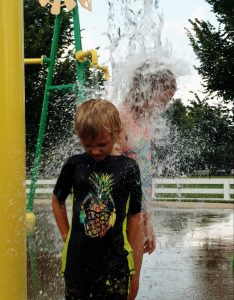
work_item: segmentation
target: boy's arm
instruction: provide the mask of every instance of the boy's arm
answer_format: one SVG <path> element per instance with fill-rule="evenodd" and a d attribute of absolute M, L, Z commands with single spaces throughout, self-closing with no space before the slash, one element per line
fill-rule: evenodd
<path fill-rule="evenodd" d="M 130 214 L 128 218 L 128 222 L 127 231 L 128 240 L 132 248 L 134 248 L 134 247 L 135 244 L 139 242 L 142 243 L 140 242 L 144 243 L 144 213 L 142 212 L 135 214 Z M 138 236 L 142 236 L 141 240 L 143 241 L 136 241 L 136 237 Z M 139 235 L 140 232 L 142 232 L 142 235 L 141 234 Z M 133 249 L 133 253 L 134 251 L 134 249 Z"/>
<path fill-rule="evenodd" d="M 52 194 L 52 210 L 58 227 L 62 237 L 63 241 L 65 241 L 66 240 L 69 229 L 69 224 L 67 214 L 66 204 L 59 202 L 55 194 Z"/>
<path fill-rule="evenodd" d="M 140 274 L 143 256 L 144 246 L 144 229 L 143 214 L 141 211 L 140 213 L 132 215 L 129 216 L 128 221 L 128 228 L 127 233 L 128 239 L 132 249 L 133 260 L 134 262 L 135 274 L 131 277 L 130 286 L 130 291 L 128 296 L 128 300 L 132 300 L 136 297 L 138 290 L 139 286 Z"/>
<path fill-rule="evenodd" d="M 152 223 L 151 217 L 150 213 L 145 210 L 144 215 L 144 230 L 145 236 L 144 249 L 144 253 L 149 253 L 149 254 L 153 253 L 153 252 L 156 248 L 156 239 L 153 226 Z"/>

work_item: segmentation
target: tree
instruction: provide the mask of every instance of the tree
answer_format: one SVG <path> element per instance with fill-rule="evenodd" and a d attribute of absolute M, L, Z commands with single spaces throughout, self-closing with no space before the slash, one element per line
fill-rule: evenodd
<path fill-rule="evenodd" d="M 72 124 L 74 112 L 77 102 L 76 91 L 61 90 L 63 91 L 55 91 L 50 93 L 46 131 L 44 139 L 43 155 L 47 161 L 51 152 L 55 152 L 54 148 L 59 147 L 59 144 L 67 144 L 72 134 Z M 40 57 L 43 55 L 50 57 L 51 44 L 53 34 L 55 17 L 51 15 L 49 9 L 40 7 L 38 0 L 24 0 L 24 40 L 25 58 Z M 26 108 L 26 136 L 27 158 L 27 170 L 30 171 L 34 154 L 38 132 L 45 85 L 47 74 L 47 66 L 33 65 L 25 65 L 25 86 Z M 75 50 L 73 33 L 72 12 L 68 13 L 63 13 L 61 20 L 61 25 L 56 63 L 53 81 L 53 85 L 56 85 L 76 83 L 76 63 L 74 58 Z M 98 71 L 91 71 L 88 67 L 85 72 L 87 95 L 91 95 L 95 92 L 95 96 L 103 86 L 102 72 Z M 45 169 L 44 163 L 42 169 Z"/>
<path fill-rule="evenodd" d="M 154 159 L 158 169 L 165 175 L 187 174 L 192 174 L 200 169 L 209 168 L 211 174 L 216 174 L 217 169 L 224 168 L 227 170 L 233 168 L 234 137 L 232 121 L 227 109 L 222 105 L 212 106 L 207 103 L 207 99 L 200 100 L 196 95 L 196 100 L 190 101 L 190 105 L 186 106 L 178 99 L 173 102 L 164 113 L 164 117 L 166 121 L 168 130 L 163 129 L 164 134 L 161 139 L 156 139 L 155 146 Z"/>
<path fill-rule="evenodd" d="M 190 106 L 187 107 L 188 111 L 187 115 L 188 121 L 188 137 L 193 140 L 197 140 L 197 146 L 196 148 L 200 154 L 199 159 L 201 163 L 209 168 L 211 174 L 215 174 L 218 168 L 230 169 L 233 162 L 233 131 L 232 120 L 227 108 L 220 104 L 216 106 L 212 106 L 207 103 L 207 99 L 200 100 L 197 96 L 196 100 L 192 101 Z"/>
<path fill-rule="evenodd" d="M 234 62 L 233 58 L 234 48 L 234 0 L 205 0 L 212 6 L 212 10 L 216 15 L 219 26 L 217 29 L 208 21 L 199 20 L 196 18 L 193 22 L 190 18 L 189 22 L 192 26 L 192 31 L 187 30 L 187 35 L 194 51 L 200 61 L 200 66 L 196 67 L 204 82 L 203 84 L 205 91 L 211 94 L 215 94 L 223 99 L 226 103 L 233 102 L 234 96 Z"/>
<path fill-rule="evenodd" d="M 50 49 L 54 25 L 54 17 L 50 14 L 48 9 L 42 8 L 37 0 L 24 0 L 24 48 L 25 58 L 40 57 L 43 55 L 50 57 Z M 47 72 L 47 66 L 43 67 L 39 65 L 25 65 L 25 87 L 26 109 L 26 135 L 27 157 L 27 165 L 30 170 L 30 168 L 34 153 L 40 119 L 42 103 Z M 57 60 L 66 55 L 67 59 L 60 65 L 58 62 L 56 65 L 53 83 L 56 84 L 70 83 L 75 82 L 75 66 L 72 60 L 71 50 L 69 50 L 69 46 L 73 43 L 73 39 L 71 23 L 71 13 L 65 13 L 61 23 L 61 32 L 59 42 Z M 51 94 L 50 103 L 53 104 L 55 97 L 61 97 L 63 93 Z M 55 118 L 52 116 L 55 126 L 59 127 L 57 122 L 61 122 L 59 118 Z M 48 120 L 54 113 L 51 109 L 51 105 L 50 104 Z M 60 102 L 57 106 L 56 111 L 61 111 L 61 106 L 64 105 Z M 48 144 L 49 139 L 45 139 L 45 149 Z M 64 127 L 60 126 L 61 132 Z"/>
<path fill-rule="evenodd" d="M 152 156 L 154 164 L 156 166 L 156 175 L 175 176 L 183 173 L 188 174 L 192 173 L 194 169 L 194 164 L 193 160 L 195 156 L 192 152 L 193 152 L 194 148 L 192 141 L 187 139 L 187 108 L 180 99 L 175 99 L 166 110 L 162 115 L 162 117 L 165 121 L 164 124 L 161 120 L 161 126 L 160 131 L 156 132 L 155 137 L 156 137 L 152 144 L 153 151 Z"/>

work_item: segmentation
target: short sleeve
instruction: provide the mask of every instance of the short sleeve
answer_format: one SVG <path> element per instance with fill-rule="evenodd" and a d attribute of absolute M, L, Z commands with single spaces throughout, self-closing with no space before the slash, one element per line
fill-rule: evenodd
<path fill-rule="evenodd" d="M 53 192 L 57 198 L 60 202 L 64 202 L 69 194 L 71 193 L 72 185 L 73 170 L 73 166 L 71 158 L 69 158 L 64 164 L 62 168 L 59 176 L 55 185 Z"/>
<path fill-rule="evenodd" d="M 135 214 L 141 212 L 142 208 L 142 192 L 141 183 L 140 172 L 139 167 L 136 161 L 132 159 L 132 166 L 130 174 L 129 182 L 130 188 L 130 194 L 129 213 L 131 214 Z"/>

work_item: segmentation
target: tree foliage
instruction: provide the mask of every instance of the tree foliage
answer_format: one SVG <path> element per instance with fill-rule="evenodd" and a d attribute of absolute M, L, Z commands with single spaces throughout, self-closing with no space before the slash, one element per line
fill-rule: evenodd
<path fill-rule="evenodd" d="M 24 0 L 24 46 L 25 58 L 39 58 L 43 55 L 50 57 L 51 46 L 53 37 L 55 17 L 50 14 L 50 10 L 46 7 L 42 8 L 37 0 Z M 44 139 L 43 154 L 45 155 L 51 147 L 56 148 L 62 143 L 66 144 L 73 132 L 72 128 L 73 126 L 72 122 L 75 108 L 77 104 L 77 91 L 62 90 L 50 92 L 48 114 L 45 134 Z M 43 99 L 48 69 L 48 66 L 34 65 L 25 65 L 25 87 L 26 109 L 26 135 L 27 157 L 27 169 L 30 171 L 35 150 L 40 120 Z M 61 17 L 61 24 L 55 70 L 52 85 L 71 84 L 76 84 L 76 63 L 74 58 L 75 50 L 72 19 L 72 12 L 68 13 L 63 13 Z M 85 87 L 89 87 L 87 94 L 88 97 L 95 88 L 96 92 L 103 87 L 103 74 L 99 71 L 94 72 L 87 68 L 85 71 L 85 79 L 86 77 Z"/>
<path fill-rule="evenodd" d="M 234 62 L 233 58 L 234 48 L 234 0 L 205 0 L 212 6 L 212 10 L 215 14 L 219 25 L 216 29 L 209 21 L 199 20 L 197 18 L 189 21 L 192 26 L 192 31 L 187 30 L 187 34 L 193 49 L 201 64 L 196 68 L 203 79 L 203 86 L 205 87 L 205 91 L 211 94 L 214 93 L 219 97 L 223 98 L 226 103 L 232 102 L 234 98 Z"/>
<path fill-rule="evenodd" d="M 48 8 L 42 8 L 37 0 L 24 0 L 24 48 L 25 58 L 40 58 L 43 54 L 50 58 L 51 43 L 53 35 L 54 23 L 55 17 L 50 14 Z M 35 65 L 25 65 L 25 88 L 26 110 L 26 135 L 27 157 L 27 166 L 30 167 L 35 149 L 40 119 L 42 105 L 47 74 L 47 66 Z M 71 83 L 75 81 L 75 65 L 72 61 L 71 51 L 69 47 L 73 42 L 73 39 L 71 23 L 71 13 L 63 14 L 63 17 L 61 23 L 61 32 L 58 46 L 57 59 L 53 81 L 53 84 Z M 58 127 L 61 120 L 58 116 L 58 111 L 62 110 L 63 103 L 60 102 L 56 110 L 51 109 L 56 98 L 58 97 L 62 97 L 62 93 L 51 94 L 50 101 L 48 119 L 53 119 L 55 127 Z M 45 149 L 48 147 L 51 140 L 51 137 L 53 142 L 53 129 L 51 129 L 49 134 L 50 138 L 45 139 Z M 57 61 L 66 56 L 66 58 L 62 64 Z M 63 131 L 64 126 L 60 129 Z M 53 116 L 57 114 L 57 118 Z M 48 131 L 48 123 L 47 125 L 47 133 Z"/>
<path fill-rule="evenodd" d="M 167 136 L 163 135 L 163 141 L 156 141 L 155 145 L 155 158 L 157 166 L 162 165 L 161 170 L 164 175 L 189 174 L 194 174 L 197 170 L 202 169 L 209 168 L 211 174 L 216 174 L 217 169 L 225 168 L 227 170 L 233 169 L 234 137 L 233 128 L 231 119 L 227 109 L 223 105 L 212 106 L 207 103 L 207 99 L 200 100 L 197 96 L 196 100 L 190 101 L 190 105 L 186 106 L 182 103 L 180 99 L 175 100 L 164 113 L 165 118 L 169 129 Z"/>

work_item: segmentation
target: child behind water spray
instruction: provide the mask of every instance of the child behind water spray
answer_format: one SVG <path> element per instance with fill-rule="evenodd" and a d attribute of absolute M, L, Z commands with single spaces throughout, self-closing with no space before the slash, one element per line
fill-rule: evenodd
<path fill-rule="evenodd" d="M 141 170 L 142 186 L 145 200 L 151 200 L 152 186 L 151 144 L 151 139 L 153 138 L 154 124 L 160 114 L 164 109 L 173 96 L 176 90 L 176 82 L 174 74 L 164 65 L 157 62 L 148 60 L 136 69 L 132 79 L 132 83 L 126 96 L 119 106 L 123 127 L 120 141 L 115 146 L 114 151 L 123 153 L 137 160 Z M 144 234 L 139 233 L 134 246 L 133 251 L 136 273 L 131 280 L 131 286 L 129 300 L 135 299 L 139 286 L 139 282 L 143 253 L 147 253 L 151 254 L 155 249 L 156 246 L 154 230 L 152 224 L 147 201 L 144 201 L 145 208 L 144 217 Z"/>

